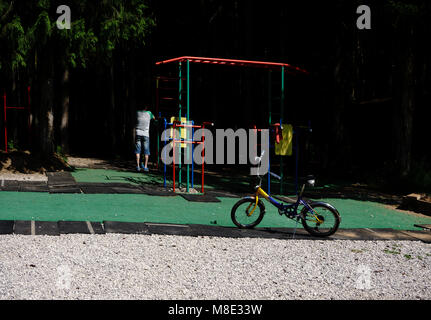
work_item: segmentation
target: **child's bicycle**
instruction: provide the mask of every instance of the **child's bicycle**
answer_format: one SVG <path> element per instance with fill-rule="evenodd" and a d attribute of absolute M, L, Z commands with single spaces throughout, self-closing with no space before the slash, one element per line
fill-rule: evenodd
<path fill-rule="evenodd" d="M 306 184 L 313 186 L 315 182 L 313 176 L 308 176 L 304 182 L 296 200 L 286 197 L 276 198 L 284 202 L 280 202 L 267 194 L 261 187 L 262 177 L 258 174 L 259 181 L 254 187 L 255 195 L 242 198 L 233 207 L 231 211 L 231 217 L 234 224 L 240 228 L 252 228 L 258 225 L 263 219 L 265 212 L 265 205 L 259 197 L 260 195 L 277 208 L 280 215 L 284 215 L 289 218 L 298 222 L 300 220 L 305 230 L 313 236 L 326 237 L 335 233 L 339 226 L 341 219 L 337 209 L 330 204 L 325 202 L 316 202 L 303 199 L 302 196 Z M 280 176 L 270 172 L 271 175 L 281 180 Z M 263 153 L 261 157 L 257 158 L 260 163 Z M 299 205 L 303 208 L 298 212 Z"/>

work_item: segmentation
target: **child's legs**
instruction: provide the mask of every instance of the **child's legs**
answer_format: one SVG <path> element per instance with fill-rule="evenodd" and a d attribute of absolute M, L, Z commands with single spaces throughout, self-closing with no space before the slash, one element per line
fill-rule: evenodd
<path fill-rule="evenodd" d="M 143 137 L 139 136 L 136 137 L 135 146 L 135 151 L 137 167 L 141 166 L 140 165 L 140 160 L 141 148 Z"/>
<path fill-rule="evenodd" d="M 150 154 L 150 146 L 149 137 L 144 136 L 143 138 L 144 160 L 145 158 L 144 166 L 146 169 L 148 165 L 148 161 Z"/>

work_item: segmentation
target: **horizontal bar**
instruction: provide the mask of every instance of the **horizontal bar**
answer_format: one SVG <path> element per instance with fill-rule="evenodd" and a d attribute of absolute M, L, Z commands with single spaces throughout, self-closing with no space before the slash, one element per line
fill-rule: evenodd
<path fill-rule="evenodd" d="M 191 139 L 184 139 L 182 140 L 174 140 L 177 141 L 195 141 Z M 169 138 L 165 141 L 173 141 L 173 138 Z M 200 142 L 199 140 L 198 142 Z"/>
<path fill-rule="evenodd" d="M 199 128 L 203 128 L 202 126 L 194 125 L 175 125 L 175 127 L 190 127 Z M 174 123 L 167 123 L 167 125 L 172 126 L 174 126 Z"/>
<path fill-rule="evenodd" d="M 201 144 L 204 142 L 202 141 L 198 141 L 182 140 L 175 140 L 176 143 L 189 143 L 194 144 L 192 143 Z M 173 139 L 169 139 L 169 141 L 174 141 Z"/>
<path fill-rule="evenodd" d="M 163 81 L 177 81 L 181 78 L 169 77 L 162 76 L 158 76 L 155 78 Z M 180 79 L 185 80 L 187 79 L 183 77 L 183 78 Z"/>
<path fill-rule="evenodd" d="M 268 62 L 263 61 L 243 60 L 234 59 L 212 58 L 199 57 L 187 56 L 179 57 L 162 61 L 156 62 L 156 65 L 166 64 L 171 62 L 184 61 L 188 60 L 188 61 L 197 63 L 214 64 L 228 65 L 235 66 L 233 65 L 246 66 L 260 66 L 276 68 L 281 67 L 285 67 L 295 71 L 304 73 L 309 74 L 309 72 L 305 70 L 298 67 L 295 67 L 291 65 L 286 63 Z"/>
<path fill-rule="evenodd" d="M 164 87 L 160 87 L 157 89 L 161 90 L 170 91 L 175 91 L 173 90 L 178 91 L 178 88 Z"/>
<path fill-rule="evenodd" d="M 187 127 L 198 128 L 202 128 L 202 126 L 194 125 L 172 125 L 175 127 Z"/>

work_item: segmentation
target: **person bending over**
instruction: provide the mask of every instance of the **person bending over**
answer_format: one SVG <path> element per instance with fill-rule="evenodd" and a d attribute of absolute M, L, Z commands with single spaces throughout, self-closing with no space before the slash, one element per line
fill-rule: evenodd
<path fill-rule="evenodd" d="M 150 154 L 150 136 L 149 132 L 151 119 L 155 119 L 153 114 L 149 111 L 149 107 L 145 106 L 137 111 L 137 122 L 135 136 L 135 148 L 137 171 L 139 172 L 142 168 L 145 172 L 149 172 L 148 165 L 148 161 Z M 143 153 L 144 157 L 142 164 L 141 161 L 141 153 Z"/>

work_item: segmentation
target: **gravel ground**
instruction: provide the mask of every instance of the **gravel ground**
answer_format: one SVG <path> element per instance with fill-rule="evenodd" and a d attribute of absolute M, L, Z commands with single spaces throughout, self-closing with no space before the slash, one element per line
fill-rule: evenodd
<path fill-rule="evenodd" d="M 78 157 L 68 156 L 67 159 L 68 164 L 75 167 L 84 168 L 98 166 L 102 166 L 107 164 L 107 161 L 101 159 L 91 158 L 86 158 Z"/>
<path fill-rule="evenodd" d="M 259 239 L 231 239 L 227 238 L 108 234 L 104 235 L 62 235 L 58 237 L 42 236 L 0 235 L 0 299 L 146 299 L 150 300 L 169 299 L 236 299 L 240 300 L 271 299 L 391 299 L 414 300 L 431 298 L 431 244 L 413 241 L 326 241 Z"/>
<path fill-rule="evenodd" d="M 0 186 L 2 180 L 7 180 L 28 181 L 47 181 L 48 179 L 46 175 L 37 173 L 30 174 L 16 173 L 12 173 L 8 171 L 0 171 Z"/>

